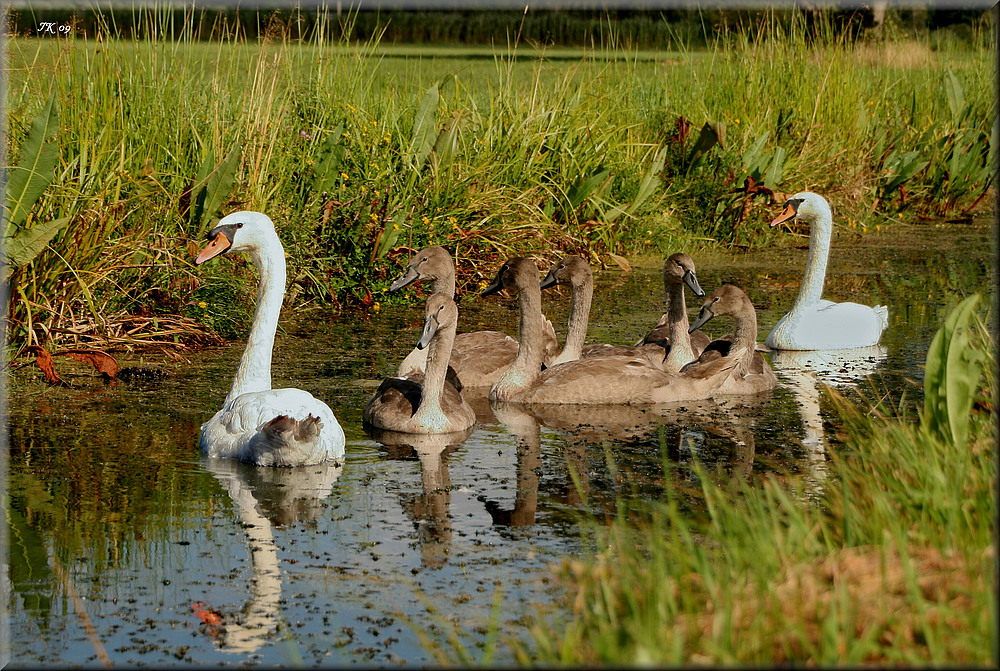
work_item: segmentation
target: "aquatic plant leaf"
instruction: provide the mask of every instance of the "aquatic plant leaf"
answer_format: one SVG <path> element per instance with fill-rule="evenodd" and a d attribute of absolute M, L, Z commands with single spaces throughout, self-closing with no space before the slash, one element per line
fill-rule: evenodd
<path fill-rule="evenodd" d="M 607 179 L 612 174 L 610 170 L 605 169 L 601 170 L 580 182 L 579 181 L 570 188 L 567 194 L 567 198 L 571 209 L 575 210 L 580 205 L 593 195 L 597 190 Z"/>
<path fill-rule="evenodd" d="M 383 256 L 394 247 L 403 229 L 403 225 L 405 218 L 405 212 L 401 209 L 392 220 L 388 222 L 380 233 L 372 260 Z"/>
<path fill-rule="evenodd" d="M 911 151 L 903 153 L 893 150 L 887 158 L 884 164 L 884 169 L 888 174 L 883 187 L 885 195 L 890 194 L 930 164 L 928 160 L 921 160 L 919 151 Z"/>
<path fill-rule="evenodd" d="M 724 148 L 725 124 L 721 123 L 714 124 L 706 122 L 702 128 L 690 155 L 687 168 L 688 172 L 694 167 L 704 154 L 717 144 L 720 148 Z"/>
<path fill-rule="evenodd" d="M 667 153 L 667 147 L 662 147 L 657 150 L 649 167 L 643 176 L 632 202 L 624 211 L 629 214 L 635 212 L 655 191 L 659 184 L 658 178 L 664 167 Z"/>
<path fill-rule="evenodd" d="M 786 152 L 784 148 L 779 146 L 776 149 L 768 169 L 764 177 L 764 183 L 774 186 L 780 184 L 783 174 L 784 161 Z"/>
<path fill-rule="evenodd" d="M 104 352 L 96 350 L 78 349 L 71 349 L 58 352 L 52 356 L 68 356 L 76 360 L 93 365 L 96 370 L 103 375 L 114 380 L 120 369 L 116 360 L 110 355 Z"/>
<path fill-rule="evenodd" d="M 437 135 L 436 131 L 437 121 L 437 108 L 439 100 L 439 90 L 436 83 L 427 90 L 418 108 L 415 116 L 412 130 L 411 141 L 407 157 L 412 168 L 418 171 L 422 168 L 433 148 Z"/>
<path fill-rule="evenodd" d="M 753 176 L 756 172 L 758 177 L 764 162 L 762 159 L 764 153 L 763 150 L 766 142 L 770 135 L 770 131 L 765 131 L 761 136 L 757 138 L 745 152 L 742 159 L 742 164 L 743 170 L 748 174 Z"/>
<path fill-rule="evenodd" d="M 448 166 L 452 160 L 457 147 L 459 122 L 461 118 L 461 113 L 455 113 L 446 121 L 435 142 L 431 154 L 435 159 L 434 163 L 435 169 L 437 169 Z"/>
<path fill-rule="evenodd" d="M 32 122 L 29 132 L 21 149 L 19 164 L 9 169 L 5 198 L 5 213 L 4 236 L 8 238 L 14 236 L 14 231 L 25 223 L 31 208 L 54 178 L 55 168 L 59 159 L 58 145 L 51 140 L 58 130 L 58 110 L 54 91 L 45 105 Z"/>
<path fill-rule="evenodd" d="M 973 294 L 962 301 L 948 316 L 932 340 L 926 359 L 924 385 L 925 399 L 923 423 L 929 431 L 942 439 L 961 447 L 967 441 L 970 412 L 979 383 L 983 353 L 969 348 L 968 324 L 980 299 L 980 294 Z"/>
<path fill-rule="evenodd" d="M 241 151 L 241 146 L 237 144 L 230 151 L 222 161 L 209 176 L 203 192 L 200 223 L 204 223 L 206 217 L 213 218 L 217 215 L 232 189 L 240 163 Z"/>

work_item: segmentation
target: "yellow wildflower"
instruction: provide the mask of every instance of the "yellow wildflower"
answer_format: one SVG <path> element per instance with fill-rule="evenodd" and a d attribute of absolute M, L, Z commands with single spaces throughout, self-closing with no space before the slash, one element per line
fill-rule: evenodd
<path fill-rule="evenodd" d="M 202 301 L 198 303 L 198 307 L 202 309 L 206 309 L 207 307 L 207 303 L 204 301 Z"/>

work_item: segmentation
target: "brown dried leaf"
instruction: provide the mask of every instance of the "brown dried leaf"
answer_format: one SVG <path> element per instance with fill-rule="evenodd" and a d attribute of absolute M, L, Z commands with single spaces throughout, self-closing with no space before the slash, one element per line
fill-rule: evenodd
<path fill-rule="evenodd" d="M 609 255 L 621 269 L 627 272 L 631 272 L 632 268 L 630 264 L 626 258 L 609 252 Z"/>
<path fill-rule="evenodd" d="M 111 355 L 97 350 L 77 349 L 69 349 L 57 353 L 53 356 L 67 355 L 76 360 L 93 365 L 98 372 L 110 379 L 114 379 L 120 370 L 118 363 Z"/>
<path fill-rule="evenodd" d="M 24 352 L 34 354 L 35 358 L 35 362 L 42 371 L 45 376 L 48 383 L 54 385 L 59 385 L 64 384 L 54 369 L 54 364 L 52 355 L 43 347 L 36 345 L 32 345 L 24 348 Z"/>

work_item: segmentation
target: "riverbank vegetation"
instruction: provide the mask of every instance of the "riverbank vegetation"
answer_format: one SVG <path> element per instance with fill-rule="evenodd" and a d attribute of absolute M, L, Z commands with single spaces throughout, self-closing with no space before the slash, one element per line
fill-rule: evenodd
<path fill-rule="evenodd" d="M 627 266 L 629 258 L 709 247 L 737 249 L 774 243 L 778 235 L 766 226 L 783 196 L 808 187 L 829 197 L 840 227 L 862 232 L 902 217 L 967 217 L 987 209 L 996 147 L 994 90 L 995 70 L 992 13 L 970 25 L 962 42 L 885 30 L 876 38 L 797 14 L 762 14 L 750 22 L 704 26 L 705 48 L 692 39 L 673 40 L 669 50 L 633 48 L 610 21 L 601 42 L 575 51 L 528 42 L 515 33 L 487 51 L 453 58 L 440 50 L 381 44 L 382 31 L 352 42 L 352 17 L 316 21 L 302 34 L 290 30 L 295 20 L 270 21 L 255 39 L 239 21 L 218 20 L 212 42 L 196 39 L 197 16 L 136 10 L 127 39 L 111 14 L 97 14 L 95 31 L 8 39 L 9 90 L 7 95 L 10 177 L 4 225 L 8 262 L 7 346 L 193 347 L 211 331 L 230 337 L 243 331 L 252 302 L 251 272 L 244 262 L 194 270 L 193 251 L 218 216 L 237 209 L 263 210 L 275 220 L 289 255 L 289 305 L 376 309 L 412 248 L 444 243 L 457 258 L 462 293 L 493 272 L 498 258 L 517 253 L 581 253 L 596 263 Z M 190 332 L 159 328 L 166 315 L 192 324 Z"/>

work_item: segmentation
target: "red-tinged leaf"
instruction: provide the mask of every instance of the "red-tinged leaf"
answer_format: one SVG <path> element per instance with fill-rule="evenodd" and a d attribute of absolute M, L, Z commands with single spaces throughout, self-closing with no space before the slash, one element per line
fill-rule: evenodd
<path fill-rule="evenodd" d="M 54 369 L 54 364 L 52 355 L 43 347 L 36 345 L 31 345 L 24 348 L 25 352 L 35 355 L 35 362 L 44 374 L 48 383 L 54 385 L 59 385 L 64 384 Z"/>
<path fill-rule="evenodd" d="M 192 610 L 195 615 L 201 619 L 202 624 L 212 626 L 219 626 L 223 624 L 223 619 L 221 615 L 218 611 L 207 609 L 203 602 L 199 602 L 192 604 Z"/>
<path fill-rule="evenodd" d="M 56 353 L 54 356 L 66 355 L 76 360 L 93 365 L 98 372 L 110 379 L 114 379 L 117 375 L 120 369 L 118 363 L 111 355 L 97 350 L 77 349 L 70 349 Z"/>

